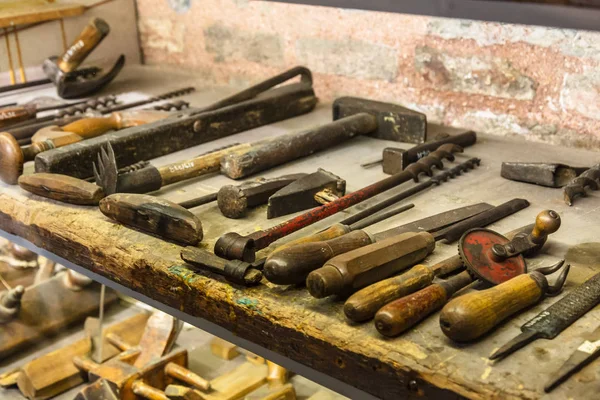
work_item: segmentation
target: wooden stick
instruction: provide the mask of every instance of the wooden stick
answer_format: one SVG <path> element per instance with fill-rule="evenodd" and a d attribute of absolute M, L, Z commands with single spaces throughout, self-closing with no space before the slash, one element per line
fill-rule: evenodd
<path fill-rule="evenodd" d="M 13 85 L 16 83 L 13 64 L 12 55 L 10 47 L 8 32 L 7 28 L 4 28 L 5 44 L 6 44 L 8 63 L 9 69 L 9 73 L 11 84 Z"/>
<path fill-rule="evenodd" d="M 61 18 L 59 21 L 60 28 L 63 47 L 63 51 L 66 51 L 67 49 L 67 41 L 65 29 L 64 24 L 64 19 Z"/>
<path fill-rule="evenodd" d="M 15 40 L 16 45 L 17 57 L 21 82 L 24 83 L 26 82 L 26 78 L 22 59 L 22 55 L 17 31 L 16 26 L 13 25 L 13 33 Z"/>

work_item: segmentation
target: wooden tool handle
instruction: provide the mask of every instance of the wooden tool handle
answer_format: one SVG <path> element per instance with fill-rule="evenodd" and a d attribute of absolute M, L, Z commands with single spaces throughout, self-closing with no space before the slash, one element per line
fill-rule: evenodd
<path fill-rule="evenodd" d="M 79 36 L 73 43 L 57 61 L 58 66 L 62 71 L 66 73 L 74 71 L 108 34 L 110 30 L 109 25 L 103 20 L 99 18 L 93 18 L 84 29 Z"/>
<path fill-rule="evenodd" d="M 259 142 L 246 152 L 227 156 L 223 159 L 222 168 L 222 173 L 233 179 L 238 179 L 270 168 L 336 145 L 355 136 L 372 132 L 377 128 L 376 118 L 367 113 L 359 113 L 332 122 L 314 129 L 297 133 L 293 133 Z"/>
<path fill-rule="evenodd" d="M 324 241 L 338 237 L 346 234 L 350 232 L 348 225 L 335 224 L 322 231 L 296 239 L 275 247 L 275 249 L 268 255 L 272 255 L 282 250 L 299 244 Z"/>
<path fill-rule="evenodd" d="M 325 262 L 335 256 L 370 244 L 371 240 L 368 234 L 361 230 L 357 230 L 341 236 L 326 241 L 302 243 L 294 246 L 288 247 L 270 256 L 265 263 L 263 272 L 265 277 L 273 283 L 280 284 L 294 284 L 304 282 L 309 273 L 318 268 L 322 267 Z"/>
<path fill-rule="evenodd" d="M 406 296 L 428 285 L 432 282 L 434 275 L 430 268 L 420 264 L 415 266 L 408 271 L 398 276 L 386 279 L 362 289 L 351 296 L 344 305 L 344 314 L 351 320 L 355 322 L 362 322 L 371 319 L 377 312 L 382 307 L 396 299 Z"/>
<path fill-rule="evenodd" d="M 435 247 L 435 241 L 432 235 L 426 232 L 414 233 L 410 232 L 397 235 L 381 241 L 353 250 L 330 259 L 323 267 L 310 273 L 306 282 L 310 293 L 315 297 L 320 298 L 335 294 L 342 294 L 349 293 L 395 274 L 416 264 L 432 252 Z"/>
<path fill-rule="evenodd" d="M 449 302 L 443 309 L 440 316 L 440 325 L 443 331 L 450 339 L 461 342 L 471 341 L 483 335 L 508 317 L 533 304 L 540 300 L 544 294 L 538 282 L 529 274 L 524 274 L 489 289 L 468 293 Z"/>
<path fill-rule="evenodd" d="M 547 236 L 555 232 L 560 228 L 561 222 L 560 216 L 555 211 L 549 210 L 545 210 L 538 214 L 535 221 L 535 225 L 531 233 L 531 239 L 534 243 L 538 244 L 542 244 L 547 240 Z"/>
<path fill-rule="evenodd" d="M 171 184 L 202 175 L 219 171 L 221 159 L 226 155 L 243 153 L 253 146 L 246 143 L 237 145 L 220 150 L 208 153 L 192 159 L 177 163 L 169 164 L 158 169 L 161 177 L 163 186 Z"/>
<path fill-rule="evenodd" d="M 106 117 L 95 117 L 83 118 L 62 127 L 63 131 L 77 134 L 84 139 L 92 138 L 103 134 L 111 130 L 114 130 L 122 128 L 121 117 L 120 113 L 113 113 Z"/>
<path fill-rule="evenodd" d="M 12 107 L 6 107 L 0 109 L 0 128 L 23 121 L 35 116 L 36 112 L 36 108 L 33 106 L 14 106 Z"/>
<path fill-rule="evenodd" d="M 378 331 L 383 335 L 393 337 L 398 335 L 404 332 L 434 312 L 442 308 L 449 298 L 458 290 L 469 284 L 473 280 L 466 271 L 457 275 L 442 283 L 434 284 L 424 288 L 413 294 L 403 297 L 391 302 L 380 309 L 375 316 L 375 325 Z"/>
<path fill-rule="evenodd" d="M 18 182 L 19 186 L 25 190 L 40 196 L 72 204 L 85 205 L 98 205 L 100 200 L 104 197 L 104 193 L 101 187 L 89 182 L 65 175 L 46 173 L 36 173 L 34 174 L 24 175 L 19 177 Z"/>

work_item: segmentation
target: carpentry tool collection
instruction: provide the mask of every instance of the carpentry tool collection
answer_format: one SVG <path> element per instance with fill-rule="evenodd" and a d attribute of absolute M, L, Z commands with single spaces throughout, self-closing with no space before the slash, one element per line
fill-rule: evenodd
<path fill-rule="evenodd" d="M 407 222 L 404 212 L 420 205 L 401 202 L 418 194 L 466 179 L 486 160 L 456 155 L 478 141 L 472 130 L 428 139 L 426 115 L 398 105 L 353 97 L 338 98 L 332 105 L 333 122 L 305 130 L 217 148 L 195 157 L 164 165 L 153 162 L 154 158 L 310 112 L 317 103 L 310 70 L 299 65 L 208 106 L 196 108 L 185 102 L 163 103 L 151 110 L 124 110 L 191 93 L 194 88 L 185 88 L 129 104 L 118 103 L 114 95 L 71 103 L 40 101 L 0 109 L 0 180 L 16 185 L 33 194 L 60 202 L 95 207 L 113 222 L 183 246 L 180 258 L 201 275 L 218 275 L 240 288 L 264 284 L 265 291 L 275 285 L 304 285 L 312 298 L 344 301 L 343 314 L 353 325 L 372 321 L 377 333 L 388 338 L 403 334 L 439 310 L 439 329 L 455 343 L 471 342 L 492 335 L 495 328 L 527 309 L 563 291 L 571 266 L 560 260 L 529 270 L 527 260 L 542 252 L 547 239 L 561 227 L 561 218 L 555 210 L 540 210 L 534 222 L 503 235 L 486 227 L 531 205 L 526 199 L 516 198 L 497 205 L 478 202 Z M 79 393 L 78 399 L 98 398 L 101 393 L 116 393 L 119 398 L 186 398 L 188 389 L 171 384 L 178 379 L 200 391 L 215 385 L 186 370 L 187 352 L 171 350 L 175 326 L 152 316 L 136 347 L 116 333 L 105 336 L 110 355 L 89 356 L 97 345 L 93 340 L 73 358 L 72 374 L 87 373 L 93 382 Z M 352 140 L 357 136 L 414 144 L 409 150 L 390 147 L 383 150 L 381 162 L 385 178 L 348 193 L 344 174 L 319 168 L 268 178 L 256 176 L 260 173 Z M 522 326 L 520 335 L 490 355 L 491 360 L 501 360 L 537 338 L 553 339 L 600 302 L 600 274 L 596 274 Z M 86 28 L 76 43 L 61 57 L 47 59 L 44 70 L 63 98 L 80 97 L 96 91 L 114 78 L 123 64 L 122 57 L 108 73 L 90 78 L 90 70 L 75 69 L 109 31 L 107 23 L 96 19 Z M 590 190 L 600 189 L 600 164 L 585 169 L 557 163 L 504 162 L 500 174 L 506 179 L 562 189 L 567 205 Z M 212 251 L 206 250 L 202 213 L 193 209 L 212 203 L 226 219 L 244 219 L 251 209 L 266 210 L 265 221 L 296 213 L 288 219 L 249 233 L 222 231 Z M 249 179 L 179 203 L 153 194 L 164 187 L 217 173 L 232 179 Z M 597 329 L 592 340 L 586 340 L 545 388 L 551 390 L 600 353 Z M 17 285 L 0 294 L 0 324 L 26 323 L 19 318 L 19 304 L 37 288 Z M 458 245 L 458 254 L 429 266 L 427 259 L 439 242 Z M 33 383 L 24 368 L 16 379 L 22 392 L 51 393 Z M 287 236 L 330 217 L 329 227 L 287 240 Z M 369 228 L 379 222 L 403 218 L 391 228 L 372 232 Z M 24 164 L 34 160 L 35 173 L 23 174 Z M 159 383 L 151 385 L 145 376 L 160 376 Z M 98 299 L 92 299 L 89 307 L 98 307 Z M 90 110 L 96 110 L 96 116 L 84 116 Z M 53 110 L 52 115 L 37 115 Z"/>

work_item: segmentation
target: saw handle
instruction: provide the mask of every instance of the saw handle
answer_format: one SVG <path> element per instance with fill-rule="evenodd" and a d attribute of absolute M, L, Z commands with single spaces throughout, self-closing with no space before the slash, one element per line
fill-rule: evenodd
<path fill-rule="evenodd" d="M 264 275 L 270 282 L 278 284 L 295 284 L 304 282 L 309 274 L 313 271 L 323 266 L 324 263 L 336 256 L 367 245 L 372 243 L 371 239 L 368 234 L 361 230 L 357 230 L 325 241 L 302 243 L 288 247 L 269 256 L 265 263 L 263 271 Z"/>
<path fill-rule="evenodd" d="M 540 280 L 541 276 L 547 287 L 547 282 L 541 274 L 531 273 L 520 275 L 489 289 L 468 293 L 450 301 L 442 310 L 440 317 L 440 325 L 443 332 L 451 339 L 458 342 L 466 342 L 474 340 L 485 334 L 506 319 L 527 307 L 537 303 L 544 297 L 544 283 Z"/>
<path fill-rule="evenodd" d="M 99 18 L 93 18 L 83 30 L 78 37 L 56 62 L 61 71 L 68 73 L 74 71 L 96 47 L 108 34 L 110 32 L 110 28 L 107 22 Z"/>
<path fill-rule="evenodd" d="M 380 309 L 375 316 L 375 325 L 378 331 L 384 336 L 393 337 L 399 335 L 415 325 L 436 311 L 442 308 L 455 292 L 463 288 L 473 281 L 468 272 L 464 271 L 463 272 L 441 283 L 437 283 L 426 287 L 411 295 L 406 296 L 391 302 Z"/>
<path fill-rule="evenodd" d="M 395 300 L 401 298 L 430 285 L 433 280 L 434 275 L 431 269 L 424 265 L 418 264 L 403 274 L 375 283 L 360 290 L 348 298 L 344 305 L 344 312 L 347 318 L 355 322 L 362 322 L 373 318 L 378 310 Z"/>

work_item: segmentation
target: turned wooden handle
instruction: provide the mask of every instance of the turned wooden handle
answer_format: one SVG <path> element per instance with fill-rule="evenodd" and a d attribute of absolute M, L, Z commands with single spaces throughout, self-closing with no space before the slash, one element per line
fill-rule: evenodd
<path fill-rule="evenodd" d="M 440 325 L 443 331 L 450 339 L 460 342 L 470 341 L 482 336 L 508 317 L 537 302 L 543 297 L 544 293 L 536 281 L 530 274 L 523 274 L 498 285 L 488 289 L 469 293 L 452 300 L 444 307 L 440 315 Z"/>
<path fill-rule="evenodd" d="M 15 106 L 13 107 L 5 107 L 0 109 L 0 128 L 23 121 L 35 116 L 36 112 L 36 108 L 33 106 Z"/>
<path fill-rule="evenodd" d="M 79 36 L 58 60 L 57 63 L 59 68 L 66 73 L 74 71 L 107 35 L 110 31 L 109 25 L 103 20 L 99 18 L 93 18 L 83 30 Z"/>
<path fill-rule="evenodd" d="M 250 144 L 241 144 L 216 151 L 188 160 L 177 163 L 169 164 L 158 169 L 162 180 L 162 185 L 164 186 L 202 175 L 219 171 L 221 159 L 226 155 L 231 154 L 236 154 L 245 152 L 253 146 Z"/>
<path fill-rule="evenodd" d="M 325 241 L 301 243 L 294 246 L 288 247 L 270 256 L 265 263 L 263 271 L 264 276 L 272 283 L 281 284 L 292 284 L 301 283 L 305 281 L 309 273 L 323 266 L 323 264 L 333 257 L 370 244 L 371 240 L 368 234 L 361 230 L 357 230 L 341 236 Z"/>
<path fill-rule="evenodd" d="M 434 275 L 430 268 L 424 265 L 418 264 L 408 271 L 400 275 L 381 281 L 362 289 L 351 296 L 346 302 L 344 306 L 344 314 L 351 320 L 355 322 L 362 322 L 371 319 L 377 312 L 382 307 L 396 299 L 406 296 L 428 285 L 432 282 Z"/>
<path fill-rule="evenodd" d="M 560 216 L 555 211 L 549 210 L 544 210 L 536 216 L 535 225 L 531 233 L 531 240 L 535 243 L 539 245 L 543 244 L 546 240 L 547 236 L 555 232 L 560 228 L 561 222 Z"/>
<path fill-rule="evenodd" d="M 324 241 L 338 237 L 346 234 L 350 231 L 348 226 L 340 224 L 335 224 L 322 231 L 296 239 L 281 245 L 277 246 L 269 255 L 273 255 L 282 250 L 299 244 Z"/>
<path fill-rule="evenodd" d="M 62 127 L 62 131 L 77 134 L 83 139 L 92 138 L 103 134 L 111 130 L 121 129 L 121 115 L 118 113 L 113 113 L 108 117 L 95 117 L 83 118 Z"/>

